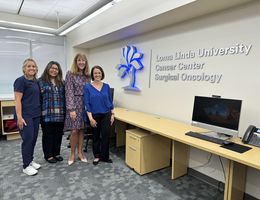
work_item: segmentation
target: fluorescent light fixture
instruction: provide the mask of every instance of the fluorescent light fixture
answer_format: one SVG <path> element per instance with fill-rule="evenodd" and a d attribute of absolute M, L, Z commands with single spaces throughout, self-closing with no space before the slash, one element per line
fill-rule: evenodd
<path fill-rule="evenodd" d="M 3 29 L 17 31 L 23 32 L 40 34 L 45 35 L 49 35 L 53 36 L 54 35 L 58 35 L 62 36 L 66 34 L 80 26 L 98 15 L 109 9 L 114 5 L 123 0 L 113 0 L 111 1 L 107 0 L 103 0 L 103 2 L 100 1 L 100 3 L 94 7 L 92 11 L 89 12 L 92 14 L 90 14 L 85 17 L 84 14 L 82 16 L 78 16 L 62 26 L 62 27 L 58 28 L 58 29 L 47 27 L 35 25 L 21 23 L 15 22 L 11 22 L 4 20 L 0 20 L 0 29 Z"/>
<path fill-rule="evenodd" d="M 73 25 L 68 28 L 59 34 L 61 36 L 65 35 L 69 32 L 75 29 L 81 25 L 78 23 L 77 23 Z"/>
<path fill-rule="evenodd" d="M 112 7 L 115 3 L 113 0 L 112 2 L 110 2 L 105 5 L 91 14 L 86 17 L 80 21 L 70 27 L 59 34 L 61 36 L 65 35 L 71 31 L 75 29 L 81 25 L 85 23 L 93 18 L 107 10 Z M 120 1 L 122 0 L 118 0 Z"/>
<path fill-rule="evenodd" d="M 21 32 L 31 33 L 44 35 L 55 36 L 54 34 L 41 32 L 33 31 L 32 31 L 21 29 L 12 28 L 0 27 L 0 29 L 4 29 L 9 30 Z"/>
<path fill-rule="evenodd" d="M 107 4 L 91 14 L 86 17 L 77 23 L 81 24 L 80 25 L 85 23 L 91 19 L 102 13 L 110 8 L 114 5 L 111 1 L 110 3 Z"/>
<path fill-rule="evenodd" d="M 8 28 L 0 26 L 0 29 L 8 29 Z"/>
<path fill-rule="evenodd" d="M 21 23 L 8 21 L 2 20 L 0 20 L 0 23 L 5 23 L 13 25 L 23 26 L 26 27 L 35 28 L 42 29 L 48 31 L 54 31 L 57 29 L 47 27 L 34 25 Z"/>

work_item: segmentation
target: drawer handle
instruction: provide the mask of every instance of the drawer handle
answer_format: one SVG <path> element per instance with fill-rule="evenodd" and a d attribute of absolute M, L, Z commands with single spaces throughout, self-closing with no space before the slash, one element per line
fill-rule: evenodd
<path fill-rule="evenodd" d="M 133 136 L 130 135 L 129 137 L 132 139 L 136 140 L 137 138 Z"/>
<path fill-rule="evenodd" d="M 130 146 L 129 147 L 131 150 L 136 151 L 136 149 L 134 147 Z"/>

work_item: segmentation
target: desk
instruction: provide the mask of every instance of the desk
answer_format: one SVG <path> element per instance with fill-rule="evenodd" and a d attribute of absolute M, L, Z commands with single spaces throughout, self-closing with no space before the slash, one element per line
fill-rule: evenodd
<path fill-rule="evenodd" d="M 115 118 L 121 122 L 119 124 L 125 123 L 147 130 L 171 139 L 172 141 L 172 179 L 175 179 L 186 174 L 187 174 L 189 151 L 190 146 L 215 154 L 228 159 L 228 165 L 226 170 L 226 174 L 224 198 L 226 200 L 242 200 L 244 195 L 245 185 L 247 166 L 260 170 L 260 161 L 259 157 L 260 153 L 260 148 L 250 146 L 252 149 L 242 154 L 222 148 L 217 144 L 195 138 L 185 135 L 186 132 L 190 131 L 201 132 L 205 132 L 205 129 L 196 127 L 183 123 L 153 115 L 121 108 L 115 108 Z M 241 144 L 243 143 L 238 139 L 234 142 Z"/>

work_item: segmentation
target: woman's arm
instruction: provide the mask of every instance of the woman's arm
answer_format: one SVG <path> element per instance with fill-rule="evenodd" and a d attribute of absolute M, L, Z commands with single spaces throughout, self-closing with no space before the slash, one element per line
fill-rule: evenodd
<path fill-rule="evenodd" d="M 24 125 L 26 126 L 27 125 L 25 121 L 22 116 L 22 106 L 21 102 L 23 95 L 23 93 L 19 92 L 14 92 L 15 100 L 15 107 L 17 118 L 17 124 L 20 130 L 22 130 Z"/>
<path fill-rule="evenodd" d="M 72 76 L 74 76 L 69 72 L 67 72 L 65 79 L 65 93 L 66 105 L 66 109 L 69 110 L 71 120 L 75 120 L 77 115 L 75 111 L 74 94 L 74 89 L 73 80 Z"/>
<path fill-rule="evenodd" d="M 111 120 L 110 118 L 111 126 L 113 124 L 115 115 L 114 112 L 114 110 L 111 110 Z"/>
<path fill-rule="evenodd" d="M 97 123 L 93 117 L 92 114 L 90 107 L 90 93 L 88 89 L 88 84 L 86 84 L 83 88 L 83 93 L 84 103 L 85 111 L 87 114 L 91 127 L 96 127 L 97 125 Z"/>
<path fill-rule="evenodd" d="M 96 127 L 97 125 L 97 123 L 93 117 L 91 112 L 87 112 L 88 117 L 90 122 L 90 124 L 92 127 Z"/>

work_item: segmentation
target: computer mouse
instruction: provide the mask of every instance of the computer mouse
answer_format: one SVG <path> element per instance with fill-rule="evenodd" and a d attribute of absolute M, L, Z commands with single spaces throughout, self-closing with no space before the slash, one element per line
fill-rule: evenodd
<path fill-rule="evenodd" d="M 223 145 L 231 145 L 235 143 L 231 141 L 227 141 L 227 140 L 223 142 Z"/>

